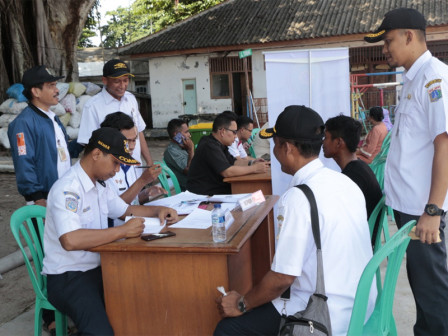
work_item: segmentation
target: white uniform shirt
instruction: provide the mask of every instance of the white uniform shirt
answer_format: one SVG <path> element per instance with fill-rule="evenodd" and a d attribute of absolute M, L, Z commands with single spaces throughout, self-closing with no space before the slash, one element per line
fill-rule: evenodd
<path fill-rule="evenodd" d="M 67 147 L 67 143 L 63 132 L 60 126 L 55 119 L 56 114 L 54 112 L 50 111 L 47 112 L 41 109 L 38 109 L 48 116 L 53 123 L 55 134 L 55 143 L 57 151 L 57 164 L 58 178 L 62 177 L 66 172 L 70 169 L 71 165 L 70 155 Z M 65 158 L 65 160 L 61 159 Z"/>
<path fill-rule="evenodd" d="M 127 170 L 126 174 L 120 166 L 119 172 L 117 172 L 115 176 L 105 181 L 107 186 L 108 187 L 115 192 L 116 195 L 121 195 L 128 190 L 131 185 L 138 179 L 137 173 L 137 169 L 133 166 L 129 166 L 128 172 Z M 114 226 L 123 225 L 124 221 L 120 219 L 114 219 Z M 138 195 L 132 203 L 134 205 L 139 205 Z"/>
<path fill-rule="evenodd" d="M 123 97 L 119 100 L 116 99 L 108 93 L 104 86 L 102 91 L 87 101 L 83 108 L 78 137 L 77 141 L 81 144 L 87 144 L 91 136 L 92 132 L 100 127 L 100 125 L 108 114 L 120 111 L 128 115 L 133 119 L 134 123 L 137 127 L 138 132 L 142 132 L 145 129 L 146 125 L 139 111 L 138 104 L 134 95 L 126 91 Z M 141 161 L 141 148 L 140 141 L 137 141 L 133 154 L 133 156 L 136 160 Z"/>
<path fill-rule="evenodd" d="M 238 157 L 243 158 L 247 157 L 247 154 L 241 142 L 240 144 L 239 141 L 238 137 L 236 137 L 234 142 L 233 142 L 231 146 L 228 146 L 229 151 L 232 156 L 234 157 Z"/>
<path fill-rule="evenodd" d="M 391 142 L 385 169 L 385 184 L 386 204 L 399 211 L 412 215 L 418 216 L 422 214 L 429 198 L 434 150 L 433 142 L 437 135 L 448 131 L 448 66 L 433 57 L 427 50 L 411 67 L 403 76 L 404 82 L 401 94 L 400 102 L 396 110 L 395 124 L 391 136 Z M 448 210 L 448 196 L 443 205 L 444 210 Z"/>
<path fill-rule="evenodd" d="M 43 274 L 61 274 L 68 271 L 85 271 L 93 269 L 100 265 L 100 254 L 83 250 L 75 251 L 66 251 L 62 246 L 58 238 L 65 234 L 80 229 L 108 229 L 107 217 L 116 218 L 124 214 L 128 206 L 123 200 L 110 189 L 98 183 L 94 184 L 90 178 L 85 172 L 78 161 L 63 177 L 56 181 L 48 195 L 44 239 L 44 246 L 45 256 L 43 262 Z"/>
<path fill-rule="evenodd" d="M 325 167 L 320 160 L 316 159 L 305 166 L 295 173 L 290 184 L 290 188 L 281 197 L 278 204 L 278 213 L 279 233 L 276 251 L 271 269 L 275 272 L 297 276 L 291 287 L 291 299 L 286 304 L 287 314 L 291 315 L 306 308 L 310 295 L 315 292 L 317 268 L 316 247 L 313 238 L 309 203 L 304 193 L 293 186 L 306 183 L 314 193 L 318 210 L 323 260 L 325 286 L 332 326 L 333 335 L 346 335 L 359 279 L 372 254 L 364 197 L 358 186 L 346 176 Z M 370 295 L 367 316 L 373 311 L 376 297 L 376 282 L 374 281 Z M 283 301 L 279 298 L 271 301 L 281 315 Z"/>

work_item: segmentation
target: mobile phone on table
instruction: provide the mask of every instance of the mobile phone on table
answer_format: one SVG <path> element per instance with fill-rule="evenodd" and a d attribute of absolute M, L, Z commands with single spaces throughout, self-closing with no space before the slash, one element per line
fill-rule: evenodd
<path fill-rule="evenodd" d="M 178 133 L 176 133 L 176 134 L 173 138 L 177 143 L 182 144 L 183 144 L 183 142 L 184 138 L 180 132 Z"/>
<path fill-rule="evenodd" d="M 170 231 L 166 231 L 166 232 L 152 234 L 144 235 L 141 236 L 141 239 L 146 241 L 150 241 L 163 238 L 174 236 L 176 235 L 175 233 Z"/>

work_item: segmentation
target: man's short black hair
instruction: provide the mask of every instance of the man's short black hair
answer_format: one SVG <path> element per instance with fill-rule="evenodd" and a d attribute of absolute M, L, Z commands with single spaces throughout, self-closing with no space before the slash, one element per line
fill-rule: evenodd
<path fill-rule="evenodd" d="M 278 139 L 281 145 L 282 145 L 286 142 L 290 143 L 296 147 L 301 155 L 305 158 L 309 158 L 320 155 L 319 154 L 322 146 L 322 140 L 305 141 L 298 140 L 286 139 L 282 137 L 274 135 L 274 137 Z"/>
<path fill-rule="evenodd" d="M 100 125 L 100 127 L 108 127 L 117 129 L 121 131 L 122 129 L 127 130 L 132 129 L 135 125 L 131 117 L 128 115 L 122 112 L 113 112 L 115 113 L 108 114 L 104 120 Z"/>
<path fill-rule="evenodd" d="M 230 125 L 232 121 L 235 121 L 236 123 L 236 118 L 229 113 L 226 112 L 229 112 L 234 113 L 230 111 L 225 111 L 217 116 L 214 121 L 212 131 L 215 132 L 222 128 L 228 128 Z"/>
<path fill-rule="evenodd" d="M 34 87 L 38 88 L 42 90 L 44 83 L 41 83 L 37 84 L 32 87 L 24 87 L 22 93 L 30 103 L 33 98 L 33 96 L 31 90 Z"/>
<path fill-rule="evenodd" d="M 378 122 L 383 120 L 384 118 L 383 110 L 382 107 L 378 106 L 376 106 L 371 108 L 370 108 L 369 112 L 369 116 L 373 119 Z"/>
<path fill-rule="evenodd" d="M 362 126 L 360 122 L 350 117 L 341 115 L 328 119 L 325 124 L 326 131 L 330 133 L 332 139 L 338 138 L 342 138 L 344 141 L 348 150 L 353 153 L 355 152 L 359 143 L 362 129 Z"/>
<path fill-rule="evenodd" d="M 239 116 L 236 121 L 237 123 L 237 129 L 239 130 L 245 127 L 247 128 L 249 124 L 253 124 L 253 120 L 252 119 L 248 117 L 243 115 L 244 116 Z"/>
<path fill-rule="evenodd" d="M 187 122 L 185 120 L 177 118 L 176 118 L 169 121 L 167 127 L 167 131 L 170 138 L 170 139 L 174 139 L 173 138 L 177 132 L 179 132 L 182 127 L 183 124 L 185 124 L 188 126 Z"/>

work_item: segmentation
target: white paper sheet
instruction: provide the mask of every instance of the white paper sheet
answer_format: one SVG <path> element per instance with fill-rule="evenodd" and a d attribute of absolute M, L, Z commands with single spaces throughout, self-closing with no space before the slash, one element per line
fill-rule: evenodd
<path fill-rule="evenodd" d="M 145 227 L 143 233 L 144 234 L 159 233 L 165 225 L 161 225 L 160 222 L 159 218 L 155 218 L 151 217 L 152 218 L 146 217 L 140 217 L 144 219 L 144 223 Z M 126 222 L 131 219 L 139 216 L 126 216 L 125 221 Z"/>
<path fill-rule="evenodd" d="M 200 229 L 208 229 L 211 225 L 211 211 L 206 210 L 198 208 L 196 208 L 193 212 L 177 223 L 170 225 L 170 228 L 179 228 Z"/>
<path fill-rule="evenodd" d="M 144 205 L 155 206 L 166 206 L 175 209 L 179 215 L 191 214 L 190 213 L 197 208 L 201 201 L 207 201 L 209 196 L 199 195 L 186 191 L 173 196 L 160 199 L 150 202 L 149 202 Z"/>

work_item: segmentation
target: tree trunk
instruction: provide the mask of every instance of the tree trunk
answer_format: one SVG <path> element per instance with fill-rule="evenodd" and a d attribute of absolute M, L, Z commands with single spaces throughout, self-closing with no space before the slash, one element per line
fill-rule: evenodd
<path fill-rule="evenodd" d="M 58 75 L 66 76 L 65 81 L 71 81 L 78 80 L 78 69 L 76 55 L 76 46 L 89 11 L 96 0 L 0 0 L 0 102 L 6 98 L 5 90 L 12 84 L 20 82 L 24 71 L 33 66 L 44 64 L 50 68 Z"/>

